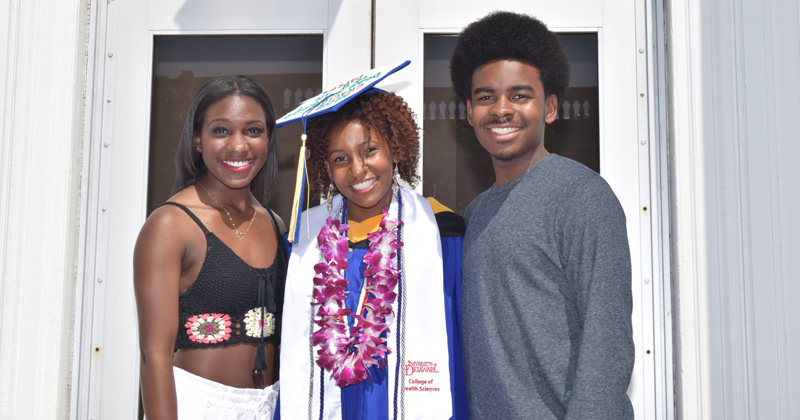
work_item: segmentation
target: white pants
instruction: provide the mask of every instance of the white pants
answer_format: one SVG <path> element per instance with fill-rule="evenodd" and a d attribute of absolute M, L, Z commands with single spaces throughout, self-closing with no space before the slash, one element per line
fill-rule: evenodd
<path fill-rule="evenodd" d="M 195 420 L 199 419 L 218 420 L 272 420 L 276 406 L 279 386 L 278 382 L 263 389 L 238 388 L 230 387 L 198 376 L 173 366 L 177 397 L 178 419 L 183 420 Z"/>

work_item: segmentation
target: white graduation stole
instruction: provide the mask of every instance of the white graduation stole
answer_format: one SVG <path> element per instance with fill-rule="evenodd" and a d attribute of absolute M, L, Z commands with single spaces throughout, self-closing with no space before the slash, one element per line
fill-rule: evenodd
<path fill-rule="evenodd" d="M 430 203 L 414 192 L 400 187 L 403 202 L 402 229 L 404 264 L 401 275 L 404 283 L 405 305 L 402 310 L 405 321 L 405 345 L 404 364 L 400 368 L 400 385 L 406 388 L 398 393 L 398 410 L 404 410 L 405 419 L 449 419 L 452 415 L 449 363 L 444 303 L 441 239 Z M 299 242 L 294 244 L 290 258 L 286 283 L 282 324 L 280 367 L 280 394 L 282 419 L 308 418 L 310 398 L 311 418 L 318 419 L 320 408 L 320 368 L 311 358 L 316 356 L 318 345 L 310 352 L 310 328 L 319 328 L 310 321 L 317 308 L 311 307 L 314 273 L 313 266 L 320 261 L 316 237 L 329 215 L 325 204 L 305 211 L 308 223 L 300 223 Z M 395 374 L 398 357 L 397 340 L 397 310 L 401 303 L 399 295 L 393 306 L 395 316 L 391 316 L 387 344 L 392 351 L 387 358 L 389 408 L 390 418 L 393 412 Z M 341 419 L 341 392 L 326 370 L 324 374 L 324 419 Z M 397 215 L 397 201 L 394 197 L 388 213 L 393 217 Z M 332 208 L 337 209 L 341 206 L 341 195 L 335 195 Z"/>

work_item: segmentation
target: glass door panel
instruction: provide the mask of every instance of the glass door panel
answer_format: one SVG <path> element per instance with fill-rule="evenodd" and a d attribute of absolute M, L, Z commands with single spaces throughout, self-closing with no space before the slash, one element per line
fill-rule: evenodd
<path fill-rule="evenodd" d="M 423 111 L 420 119 L 423 126 L 423 195 L 434 197 L 445 205 L 462 215 L 468 204 L 479 194 L 490 187 L 495 181 L 491 159 L 477 140 L 471 127 L 466 120 L 466 105 L 458 100 L 450 85 L 449 62 L 458 36 L 450 34 L 425 34 L 424 38 L 423 91 Z M 598 38 L 596 33 L 561 33 L 560 39 L 571 64 L 572 80 L 569 91 L 560 105 L 557 120 L 546 126 L 545 147 L 549 151 L 575 160 L 600 173 L 600 131 L 598 113 Z"/>
<path fill-rule="evenodd" d="M 198 89 L 214 77 L 241 74 L 248 76 L 265 87 L 272 99 L 278 119 L 301 102 L 319 93 L 322 86 L 323 36 L 317 35 L 190 36 L 182 35 L 154 36 L 154 51 L 147 209 L 148 214 L 171 195 L 175 176 L 174 158 L 189 107 Z M 294 156 L 299 145 L 300 125 L 294 123 L 277 131 L 277 143 L 279 179 L 278 190 L 270 206 L 286 221 L 290 217 L 295 165 Z"/>
<path fill-rule="evenodd" d="M 271 95 L 279 117 L 327 84 L 368 68 L 370 61 L 370 3 L 365 0 L 300 0 L 289 2 L 237 1 L 235 7 L 212 0 L 150 0 L 135 2 L 117 1 L 101 2 L 99 44 L 96 54 L 99 83 L 95 99 L 96 119 L 100 125 L 93 136 L 88 162 L 100 162 L 91 174 L 89 220 L 96 220 L 97 245 L 87 246 L 88 274 L 82 279 L 89 319 L 85 321 L 81 336 L 78 402 L 78 418 L 110 418 L 131 420 L 137 418 L 138 370 L 137 326 L 131 258 L 136 238 L 147 214 L 170 195 L 174 177 L 174 155 L 188 107 L 200 85 L 218 75 L 245 74 L 264 85 Z M 294 158 L 302 128 L 297 124 L 278 129 L 278 156 L 281 185 L 271 205 L 286 221 L 294 176 Z"/>
<path fill-rule="evenodd" d="M 508 10 L 534 15 L 559 34 L 572 65 L 573 74 L 570 91 L 559 107 L 559 118 L 547 127 L 545 139 L 548 150 L 576 160 L 602 174 L 617 196 L 625 212 L 633 275 L 631 286 L 634 299 L 632 322 L 637 355 L 629 391 L 636 418 L 653 419 L 655 402 L 662 406 L 669 393 L 657 380 L 661 372 L 668 371 L 669 346 L 661 351 L 642 353 L 653 345 L 654 337 L 663 336 L 662 324 L 655 322 L 652 304 L 655 300 L 653 283 L 650 213 L 642 211 L 650 196 L 649 162 L 640 145 L 646 144 L 647 116 L 640 107 L 646 95 L 642 56 L 635 51 L 644 51 L 645 37 L 640 29 L 647 25 L 642 19 L 643 3 L 606 0 L 566 0 L 559 2 L 508 0 L 489 2 L 474 0 L 448 0 L 422 1 L 409 0 L 401 2 L 376 2 L 375 63 L 381 65 L 409 59 L 412 63 L 402 76 L 407 81 L 391 87 L 409 102 L 423 128 L 420 194 L 434 197 L 461 214 L 473 197 L 494 183 L 491 164 L 465 120 L 455 96 L 450 91 L 449 60 L 454 38 L 466 25 L 495 10 Z"/>

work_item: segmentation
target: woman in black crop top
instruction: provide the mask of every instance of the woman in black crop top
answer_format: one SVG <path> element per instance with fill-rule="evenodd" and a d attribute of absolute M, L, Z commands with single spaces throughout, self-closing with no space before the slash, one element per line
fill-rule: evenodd
<path fill-rule="evenodd" d="M 277 392 L 280 329 L 286 266 L 286 253 L 281 235 L 284 224 L 255 198 L 267 199 L 275 189 L 277 166 L 275 148 L 275 114 L 271 100 L 263 87 L 243 76 L 214 79 L 200 90 L 190 108 L 176 158 L 177 176 L 174 196 L 150 215 L 141 230 L 134 253 L 134 280 L 139 322 L 142 400 L 148 420 L 165 419 L 215 418 L 233 412 L 243 418 L 272 418 Z"/>

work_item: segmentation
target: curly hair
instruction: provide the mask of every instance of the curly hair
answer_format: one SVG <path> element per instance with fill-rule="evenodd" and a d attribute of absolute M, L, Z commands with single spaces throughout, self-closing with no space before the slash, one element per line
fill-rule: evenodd
<path fill-rule="evenodd" d="M 500 60 L 514 60 L 527 63 L 537 68 L 540 74 L 546 95 L 555 94 L 560 104 L 566 94 L 570 79 L 570 66 L 557 35 L 551 31 L 538 19 L 522 14 L 498 11 L 468 25 L 460 34 L 450 62 L 451 81 L 456 94 L 464 102 L 471 97 L 473 74 L 477 68 L 487 63 Z"/>
<path fill-rule="evenodd" d="M 419 156 L 419 131 L 412 110 L 402 98 L 385 92 L 379 92 L 361 95 L 351 100 L 336 112 L 326 114 L 310 119 L 307 126 L 307 146 L 309 153 L 307 164 L 309 183 L 313 192 L 317 195 L 324 193 L 332 182 L 327 169 L 326 163 L 330 141 L 327 135 L 331 128 L 342 121 L 358 121 L 368 129 L 375 130 L 386 142 L 392 154 L 392 158 L 397 161 L 397 170 L 401 178 L 413 187 L 419 178 L 416 172 Z M 338 191 L 334 184 L 334 191 Z"/>

